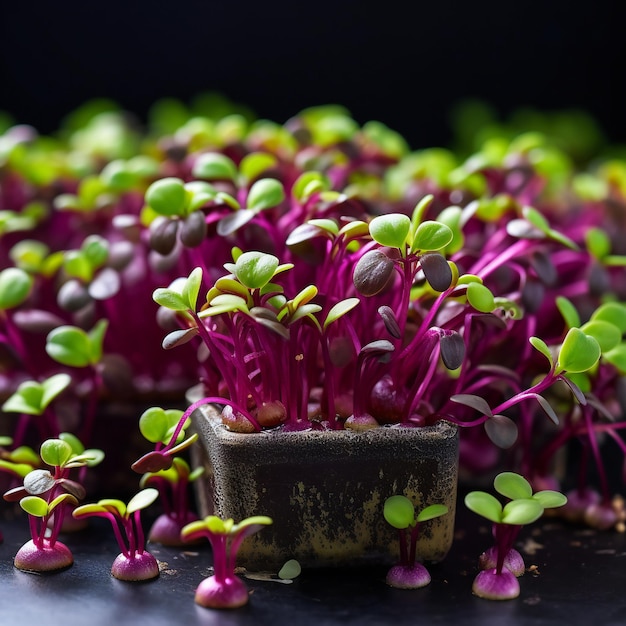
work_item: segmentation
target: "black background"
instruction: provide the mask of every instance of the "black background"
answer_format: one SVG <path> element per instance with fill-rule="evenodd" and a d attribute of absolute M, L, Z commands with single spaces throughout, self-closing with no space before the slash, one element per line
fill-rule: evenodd
<path fill-rule="evenodd" d="M 89 98 L 110 97 L 143 118 L 153 100 L 169 95 L 187 102 L 201 91 L 214 90 L 251 107 L 258 115 L 282 122 L 306 106 L 332 102 L 345 105 L 360 123 L 376 118 L 404 134 L 414 149 L 450 142 L 449 114 L 455 104 L 467 97 L 484 98 L 504 118 L 521 105 L 549 111 L 581 108 L 591 113 L 614 142 L 626 142 L 625 100 L 626 62 L 625 12 L 619 1 L 598 0 L 584 5 L 562 0 L 434 2 L 384 0 L 374 3 L 341 0 L 244 2 L 113 0 L 96 2 L 65 0 L 61 2 L 5 2 L 0 10 L 0 108 L 10 112 L 17 121 L 34 125 L 43 132 L 54 131 L 65 114 Z"/>

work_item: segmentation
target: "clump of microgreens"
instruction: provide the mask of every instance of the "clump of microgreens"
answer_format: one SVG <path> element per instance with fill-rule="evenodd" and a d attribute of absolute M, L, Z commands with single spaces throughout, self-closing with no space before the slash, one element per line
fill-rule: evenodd
<path fill-rule="evenodd" d="M 108 323 L 107 319 L 100 319 L 89 332 L 80 327 L 65 323 L 56 312 L 34 308 L 23 308 L 30 298 L 43 299 L 47 291 L 32 274 L 21 267 L 11 267 L 0 272 L 0 327 L 0 342 L 7 343 L 26 374 L 32 377 L 20 382 L 17 391 L 2 408 L 8 412 L 18 412 L 20 416 L 14 436 L 15 445 L 20 445 L 26 434 L 30 416 L 38 415 L 37 424 L 41 439 L 57 437 L 61 429 L 56 415 L 48 407 L 51 401 L 72 384 L 75 392 L 83 372 L 87 372 L 86 379 L 90 389 L 88 404 L 82 425 L 81 440 L 89 441 L 96 413 L 98 399 L 103 387 L 103 345 Z M 21 248 L 12 256 L 32 271 L 33 256 L 44 255 L 41 250 L 31 250 L 38 242 L 22 242 L 14 248 Z M 33 347 L 31 333 L 41 334 L 46 333 L 45 354 L 40 354 Z M 50 364 L 47 356 L 56 363 L 71 369 L 72 376 L 66 372 L 49 375 Z M 95 246 L 85 243 L 90 250 Z M 34 294 L 40 287 L 41 293 Z"/>
<path fill-rule="evenodd" d="M 394 495 L 385 500 L 383 513 L 387 522 L 399 531 L 400 562 L 389 570 L 386 577 L 387 584 L 393 587 L 405 589 L 415 589 L 428 585 L 431 580 L 430 574 L 424 565 L 417 561 L 416 547 L 419 535 L 420 525 L 429 520 L 439 517 L 448 513 L 448 507 L 440 504 L 429 505 L 416 514 L 414 505 L 407 497 L 400 495 Z"/>
<path fill-rule="evenodd" d="M 72 380 L 70 375 L 66 373 L 60 373 L 51 376 L 40 383 L 33 380 L 28 380 L 21 383 L 16 390 L 2 405 L 2 410 L 8 413 L 13 412 L 20 414 L 15 433 L 16 440 L 12 440 L 13 445 L 25 438 L 28 424 L 30 419 L 36 416 L 39 424 L 39 431 L 43 434 L 50 432 L 51 439 L 59 438 L 72 447 L 72 466 L 78 470 L 77 483 L 82 484 L 88 467 L 94 467 L 99 464 L 103 457 L 102 451 L 93 449 L 86 451 L 81 439 L 68 432 L 58 433 L 59 424 L 56 412 L 52 409 L 52 404 L 70 385 Z M 11 456 L 15 458 L 29 458 L 24 455 L 37 458 L 36 454 L 27 446 L 17 445 Z M 64 531 L 71 530 L 75 525 L 72 517 L 65 515 L 62 527 Z M 75 465 L 75 459 L 85 454 L 89 455 L 89 462 L 81 465 Z M 63 475 L 67 479 L 67 471 Z"/>
<path fill-rule="evenodd" d="M 241 607 L 248 603 L 249 599 L 248 589 L 243 581 L 235 573 L 236 558 L 238 549 L 245 538 L 259 531 L 265 526 L 271 524 L 272 520 L 265 516 L 254 516 L 243 520 L 236 524 L 232 519 L 223 520 L 216 516 L 209 516 L 191 523 L 183 528 L 182 534 L 185 541 L 194 541 L 201 538 L 207 538 L 211 544 L 213 557 L 213 575 L 203 580 L 196 589 L 195 598 L 196 603 L 207 608 L 224 609 L 231 609 Z"/>
<path fill-rule="evenodd" d="M 314 220 L 288 237 L 287 244 L 296 246 L 313 238 L 325 237 L 330 260 L 328 272 L 320 271 L 320 287 L 308 284 L 289 300 L 280 281 L 291 285 L 289 273 L 294 263 L 281 264 L 276 256 L 256 251 L 233 250 L 233 262 L 225 265 L 230 274 L 218 279 L 206 296 L 207 304 L 196 311 L 198 295 L 203 275 L 198 267 L 189 276 L 153 293 L 156 302 L 180 316 L 182 328 L 170 332 L 162 344 L 168 349 L 200 336 L 209 350 L 215 371 L 207 368 L 205 383 L 218 392 L 205 400 L 226 404 L 222 417 L 231 429 L 252 431 L 283 424 L 290 428 L 311 426 L 302 416 L 307 415 L 313 396 L 321 390 L 318 411 L 330 428 L 362 429 L 393 421 L 425 423 L 425 418 L 415 417 L 417 406 L 437 373 L 438 356 L 451 371 L 463 364 L 465 342 L 455 329 L 433 327 L 431 323 L 448 296 L 464 299 L 470 310 L 494 309 L 494 297 L 476 276 L 459 279 L 457 268 L 436 251 L 449 245 L 455 234 L 446 224 L 422 218 L 431 196 L 416 206 L 412 219 L 400 214 L 381 216 L 369 223 L 348 220 L 343 226 L 333 220 Z M 379 364 L 388 360 L 396 345 L 376 337 L 364 321 L 370 314 L 380 318 L 397 346 L 402 346 L 414 282 L 419 271 L 427 277 L 427 295 L 437 299 L 409 345 L 405 346 L 384 379 Z M 388 289 L 386 294 L 394 306 L 378 306 L 378 313 L 356 295 L 373 296 L 388 287 L 395 267 L 402 278 L 401 290 Z M 420 360 L 416 371 L 405 372 L 406 357 L 426 351 L 432 356 L 427 360 Z M 375 387 L 372 399 L 354 390 Z M 318 352 L 324 365 L 323 383 L 316 362 Z M 363 309 L 358 316 L 346 315 L 358 305 Z M 370 405 L 377 406 L 379 415 L 372 417 Z M 381 247 L 398 249 L 396 253 L 382 252 Z M 354 268 L 354 282 L 346 278 Z M 392 373 L 398 381 L 389 383 Z"/>
<path fill-rule="evenodd" d="M 341 300 L 324 312 L 322 322 L 315 317 L 323 307 L 310 301 L 319 293 L 314 285 L 303 288 L 294 298 L 288 300 L 281 285 L 273 282 L 276 276 L 293 268 L 292 264 L 280 264 L 278 258 L 270 254 L 254 251 L 244 252 L 234 249 L 233 262 L 225 266 L 230 273 L 217 280 L 206 296 L 207 304 L 196 313 L 197 302 L 203 271 L 197 267 L 187 278 L 154 292 L 154 298 L 157 303 L 181 314 L 187 321 L 187 328 L 171 332 L 164 340 L 164 347 L 172 347 L 199 334 L 210 352 L 213 370 L 207 372 L 207 382 L 222 390 L 222 395 L 207 396 L 185 411 L 184 419 L 201 403 L 213 402 L 226 405 L 221 417 L 232 429 L 250 432 L 282 424 L 290 428 L 309 427 L 307 408 L 313 383 L 317 383 L 317 374 L 310 361 L 320 347 L 327 361 L 329 328 L 359 303 L 356 298 Z M 330 427 L 339 427 L 335 419 L 330 419 Z"/>
<path fill-rule="evenodd" d="M 534 493 L 529 482 L 521 475 L 511 472 L 504 472 L 497 475 L 494 480 L 494 489 L 507 499 L 507 503 L 503 506 L 499 500 L 489 493 L 481 491 L 472 491 L 465 496 L 465 504 L 469 509 L 493 523 L 494 546 L 481 555 L 479 561 L 480 572 L 475 578 L 472 589 L 475 594 L 486 599 L 499 600 L 513 599 L 519 595 L 520 587 L 517 577 L 521 576 L 525 570 L 523 558 L 513 546 L 522 528 L 540 518 L 543 514 L 545 509 L 563 506 L 567 501 L 566 496 L 555 490 L 542 490 Z"/>
<path fill-rule="evenodd" d="M 182 545 L 181 532 L 184 526 L 197 519 L 197 515 L 190 509 L 189 494 L 189 485 L 203 474 L 204 468 L 198 467 L 192 471 L 186 460 L 181 457 L 176 456 L 171 458 L 172 463 L 170 467 L 146 473 L 141 477 L 140 487 L 155 487 L 160 495 L 160 501 L 164 511 L 155 521 L 150 529 L 148 537 L 150 541 L 172 546 Z M 164 410 L 158 407 L 152 407 L 143 412 L 139 421 L 140 431 L 147 440 L 159 446 L 167 446 L 184 412 L 174 409 Z M 184 440 L 184 429 L 179 433 L 179 441 Z"/>
<path fill-rule="evenodd" d="M 388 214 L 373 218 L 367 227 L 371 242 L 363 246 L 353 272 L 353 282 L 358 292 L 367 299 L 362 304 L 375 319 L 374 305 L 391 340 L 377 341 L 374 345 L 388 352 L 389 366 L 381 373 L 380 368 L 372 367 L 357 370 L 360 387 L 373 389 L 370 397 L 355 396 L 355 412 L 345 423 L 355 422 L 375 426 L 381 423 L 398 422 L 425 425 L 435 410 L 431 398 L 441 376 L 438 368 L 440 360 L 449 371 L 459 369 L 465 360 L 465 342 L 459 331 L 459 321 L 472 311 L 491 312 L 494 308 L 494 297 L 479 278 L 468 275 L 460 278 L 458 268 L 441 253 L 455 240 L 455 232 L 444 221 L 424 220 L 424 214 L 434 198 L 428 195 L 415 208 L 411 218 L 403 214 Z M 459 298 L 466 303 L 452 320 L 441 326 L 435 324 L 438 315 L 446 306 L 450 298 Z M 414 367 L 406 367 L 407 363 L 414 363 Z"/>
<path fill-rule="evenodd" d="M 568 376 L 580 391 L 577 395 L 580 401 L 566 405 L 562 397 L 557 399 L 562 417 L 559 431 L 544 444 L 533 456 L 531 466 L 539 477 L 549 475 L 549 466 L 557 451 L 575 439 L 580 443 L 579 466 L 575 488 L 568 493 L 568 503 L 561 511 L 564 516 L 573 521 L 583 521 L 593 527 L 604 529 L 611 527 L 618 521 L 617 513 L 612 505 L 612 496 L 606 464 L 600 449 L 600 438 L 607 435 L 625 455 L 626 448 L 619 431 L 626 427 L 626 422 L 617 418 L 620 408 L 617 395 L 620 379 L 626 372 L 626 343 L 623 338 L 626 331 L 626 305 L 618 302 L 606 302 L 597 307 L 584 324 L 572 302 L 563 297 L 559 297 L 557 303 L 569 329 L 577 328 L 596 339 L 601 349 L 601 357 L 595 366 Z M 600 485 L 600 492 L 589 486 L 587 469 L 590 461 L 594 462 Z"/>
<path fill-rule="evenodd" d="M 542 339 L 533 336 L 529 340 L 532 346 L 548 360 L 550 367 L 549 371 L 529 388 L 516 393 L 492 408 L 483 397 L 472 393 L 455 394 L 449 400 L 471 407 L 483 415 L 470 422 L 464 422 L 465 427 L 484 424 L 485 429 L 492 440 L 502 442 L 503 447 L 510 447 L 517 439 L 518 427 L 512 419 L 504 415 L 503 412 L 528 400 L 535 400 L 544 412 L 555 424 L 559 423 L 558 417 L 549 403 L 541 394 L 558 381 L 564 382 L 570 389 L 577 400 L 582 404 L 586 403 L 586 399 L 575 383 L 566 376 L 566 374 L 576 374 L 588 371 L 596 366 L 601 355 L 600 345 L 594 336 L 578 328 L 571 328 L 560 345 L 556 346 L 557 358 L 553 357 L 553 352 Z M 453 417 L 449 417 L 452 421 L 459 422 Z"/>
<path fill-rule="evenodd" d="M 145 547 L 145 539 L 141 521 L 141 511 L 151 505 L 158 497 L 158 490 L 151 488 L 146 488 L 137 493 L 127 504 L 118 499 L 103 499 L 93 504 L 88 504 L 77 507 L 72 514 L 77 519 L 93 517 L 101 517 L 109 520 L 111 524 L 121 551 L 112 564 L 111 573 L 117 579 L 127 581 L 140 581 L 153 579 L 159 575 L 159 566 L 157 560 Z"/>
<path fill-rule="evenodd" d="M 75 507 L 85 495 L 85 489 L 81 483 L 71 478 L 71 472 L 75 469 L 83 470 L 89 466 L 96 466 L 104 457 L 103 451 L 94 449 L 86 450 L 75 436 L 64 432 L 57 439 L 49 439 L 43 442 L 40 449 L 41 461 L 54 469 L 33 469 L 25 475 L 22 486 L 11 489 L 4 494 L 4 499 L 11 502 L 18 501 L 21 507 L 28 515 L 32 539 L 19 549 L 14 559 L 14 564 L 18 569 L 37 572 L 58 570 L 70 566 L 73 562 L 73 556 L 69 548 L 57 539 L 63 527 L 66 509 Z"/>

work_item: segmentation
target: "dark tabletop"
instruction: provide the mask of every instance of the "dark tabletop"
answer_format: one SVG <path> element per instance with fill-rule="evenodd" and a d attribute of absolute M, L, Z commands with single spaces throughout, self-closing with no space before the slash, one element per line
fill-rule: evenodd
<path fill-rule="evenodd" d="M 527 572 L 520 580 L 521 592 L 519 599 L 502 602 L 485 601 L 472 595 L 471 588 L 478 554 L 490 545 L 488 527 L 460 508 L 455 544 L 444 562 L 428 566 L 433 580 L 428 587 L 415 591 L 395 590 L 385 585 L 386 568 L 363 568 L 355 570 L 305 571 L 292 583 L 246 579 L 251 595 L 248 607 L 232 611 L 213 611 L 194 604 L 194 590 L 212 565 L 209 544 L 184 549 L 149 546 L 162 567 L 159 579 L 144 583 L 125 583 L 110 577 L 110 566 L 118 551 L 109 525 L 103 520 L 92 520 L 89 529 L 61 538 L 72 549 L 76 563 L 70 568 L 54 574 L 38 575 L 21 572 L 13 567 L 12 557 L 23 542 L 29 539 L 25 516 L 0 521 L 5 540 L 0 546 L 0 623 L 55 626 L 149 624 L 153 626 L 177 624 L 193 625 L 262 625 L 353 624 L 366 625 L 440 624 L 487 625 L 566 624 L 614 625 L 626 623 L 626 536 L 613 531 L 603 532 L 568 525 L 555 519 L 544 520 L 522 530 L 517 547 L 525 557 Z"/>

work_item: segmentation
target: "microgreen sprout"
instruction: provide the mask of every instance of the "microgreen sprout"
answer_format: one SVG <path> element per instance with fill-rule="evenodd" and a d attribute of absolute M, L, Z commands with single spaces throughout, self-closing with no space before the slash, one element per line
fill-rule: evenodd
<path fill-rule="evenodd" d="M 586 404 L 586 400 L 578 387 L 567 375 L 572 374 L 579 374 L 593 369 L 599 361 L 601 354 L 601 348 L 595 337 L 578 328 L 570 328 L 561 344 L 557 346 L 558 353 L 557 358 L 553 358 L 553 353 L 543 340 L 533 336 L 529 340 L 530 344 L 547 359 L 550 366 L 550 370 L 530 387 L 512 395 L 492 409 L 484 398 L 475 394 L 456 394 L 451 397 L 452 401 L 473 408 L 483 415 L 472 423 L 472 425 L 483 423 L 487 434 L 493 442 L 504 448 L 509 448 L 515 443 L 518 433 L 518 428 L 512 419 L 504 415 L 504 411 L 528 400 L 535 400 L 542 410 L 555 424 L 559 424 L 559 419 L 551 405 L 541 394 L 551 387 L 556 381 L 564 381 L 580 404 Z"/>
<path fill-rule="evenodd" d="M 168 469 L 172 466 L 176 454 L 184 450 L 194 443 L 199 436 L 195 433 L 185 439 L 185 430 L 190 424 L 189 409 L 184 413 L 179 410 L 165 410 L 159 407 L 154 407 L 145 411 L 140 418 L 140 428 L 142 433 L 147 439 L 155 444 L 155 449 L 147 453 L 133 463 L 132 469 L 138 473 L 157 472 Z"/>
<path fill-rule="evenodd" d="M 14 563 L 17 568 L 27 571 L 50 571 L 64 568 L 74 563 L 70 549 L 57 539 L 63 527 L 66 509 L 75 507 L 85 495 L 85 490 L 81 483 L 69 477 L 73 469 L 99 464 L 104 454 L 99 450 L 85 450 L 76 438 L 68 434 L 63 434 L 64 438 L 46 440 L 41 446 L 40 452 L 41 460 L 54 469 L 33 469 L 24 476 L 23 486 L 11 489 L 4 494 L 4 499 L 8 501 L 19 501 L 21 507 L 28 515 L 32 539 L 21 547 L 15 556 Z"/>
<path fill-rule="evenodd" d="M 196 590 L 195 597 L 196 603 L 207 608 L 226 609 L 238 608 L 248 603 L 249 595 L 245 584 L 235 573 L 236 558 L 238 549 L 245 538 L 259 531 L 265 526 L 271 524 L 272 520 L 265 516 L 254 516 L 241 521 L 236 525 L 232 519 L 223 520 L 216 516 L 209 516 L 191 523 L 184 527 L 182 532 L 183 538 L 187 541 L 192 541 L 204 537 L 210 541 L 213 552 L 213 564 L 214 574 L 202 581 Z"/>
<path fill-rule="evenodd" d="M 417 556 L 416 552 L 417 542 L 419 535 L 420 525 L 429 520 L 439 517 L 448 513 L 448 507 L 440 504 L 429 505 L 416 514 L 414 505 L 407 497 L 400 495 L 395 495 L 388 498 L 385 502 L 383 512 L 385 518 L 388 523 L 399 531 L 400 562 L 389 570 L 386 577 L 387 584 L 393 587 L 405 589 L 415 589 L 428 585 L 431 580 L 430 574 L 424 565 L 416 560 Z"/>
<path fill-rule="evenodd" d="M 7 493 L 27 510 L 37 550 L 50 548 L 82 488 L 89 442 L 101 409 L 114 400 L 149 406 L 177 399 L 199 382 L 200 398 L 183 412 L 153 408 L 139 425 L 154 449 L 133 464 L 144 485 L 158 486 L 163 512 L 150 537 L 176 537 L 191 519 L 186 488 L 198 475 L 180 455 L 196 438 L 183 434 L 195 409 L 209 402 L 220 407 L 223 426 L 238 432 L 384 428 L 430 426 L 443 419 L 462 427 L 461 462 L 470 473 L 496 473 L 504 454 L 536 489 L 556 483 L 554 456 L 572 442 L 580 447 L 578 477 L 562 514 L 604 529 L 616 523 L 604 442 L 625 453 L 626 308 L 624 302 L 624 224 L 617 209 L 626 200 L 626 166 L 618 158 L 579 168 L 578 154 L 567 154 L 546 134 L 534 132 L 491 138 L 466 157 L 444 149 L 410 151 L 402 137 L 375 120 L 360 126 L 341 105 L 306 108 L 283 125 L 254 118 L 239 107 L 227 113 L 221 100 L 217 109 L 163 104 L 154 108 L 146 137 L 120 111 L 88 107 L 75 114 L 57 137 L 42 137 L 25 125 L 0 130 L 0 390 L 13 435 L 0 451 L 0 470 L 25 485 Z M 497 534 L 493 569 L 513 568 L 512 547 L 502 559 L 496 547 L 510 543 L 515 513 L 536 505 L 510 506 Z M 25 449 L 33 441 L 62 440 L 44 460 L 50 472 Z M 406 534 L 418 524 L 407 508 Z M 59 432 L 71 426 L 80 441 Z"/>
<path fill-rule="evenodd" d="M 59 433 L 59 428 L 57 416 L 50 406 L 54 399 L 64 391 L 71 384 L 71 377 L 65 373 L 59 373 L 48 378 L 41 382 L 30 380 L 22 382 L 11 396 L 2 404 L 2 410 L 6 412 L 15 412 L 21 416 L 15 431 L 14 442 L 17 446 L 24 440 L 31 416 L 39 416 L 37 423 L 41 434 L 45 437 L 56 437 Z"/>
<path fill-rule="evenodd" d="M 113 528 L 118 545 L 122 551 L 113 562 L 110 573 L 117 579 L 127 581 L 140 581 L 152 579 L 159 575 L 159 568 L 158 563 L 153 555 L 145 549 L 145 539 L 140 517 L 141 511 L 151 505 L 158 498 L 158 490 L 151 488 L 146 488 L 137 493 L 127 504 L 117 499 L 104 499 L 92 504 L 82 505 L 74 510 L 73 515 L 76 519 L 92 517 L 102 517 L 109 520 Z"/>
<path fill-rule="evenodd" d="M 504 507 L 499 500 L 487 492 L 475 491 L 468 493 L 465 498 L 465 504 L 472 511 L 492 522 L 494 546 L 482 554 L 479 560 L 481 571 L 474 580 L 472 589 L 475 594 L 486 599 L 499 600 L 513 599 L 519 595 L 520 589 L 517 577 L 522 575 L 525 570 L 523 558 L 513 546 L 522 527 L 535 521 L 543 515 L 545 509 L 563 506 L 568 499 L 558 491 L 550 490 L 542 490 L 534 493 L 529 482 L 521 475 L 511 472 L 502 472 L 494 478 L 494 489 L 508 500 Z"/>
<path fill-rule="evenodd" d="M 187 524 L 197 519 L 197 515 L 190 510 L 189 495 L 189 485 L 203 474 L 203 467 L 191 470 L 186 460 L 177 456 L 168 456 L 164 459 L 168 464 L 171 458 L 171 466 L 143 474 L 140 483 L 141 487 L 149 486 L 158 489 L 164 512 L 154 521 L 149 533 L 149 540 L 166 545 L 182 545 L 181 530 Z M 158 407 L 153 407 L 146 410 L 139 419 L 139 426 L 142 434 L 150 441 L 158 446 L 167 446 L 183 414 L 180 410 L 164 410 Z M 184 441 L 184 429 L 178 435 L 178 442 Z M 141 462 L 134 467 L 141 467 Z M 187 446 L 194 440 L 189 440 Z"/>

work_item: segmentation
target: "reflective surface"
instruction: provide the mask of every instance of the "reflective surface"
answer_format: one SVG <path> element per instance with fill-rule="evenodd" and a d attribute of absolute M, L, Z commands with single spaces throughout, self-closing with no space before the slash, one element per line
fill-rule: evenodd
<path fill-rule="evenodd" d="M 17 571 L 12 564 L 12 556 L 29 537 L 25 517 L 0 522 L 5 541 L 0 546 L 0 608 L 3 624 L 44 624 L 51 626 L 87 624 L 91 626 L 148 623 L 154 626 L 178 624 L 193 625 L 336 624 L 383 625 L 434 624 L 493 625 L 510 624 L 623 624 L 626 612 L 626 536 L 613 532 L 600 533 L 548 519 L 523 530 L 517 546 L 526 560 L 527 572 L 521 579 L 521 596 L 516 600 L 495 603 L 472 596 L 471 589 L 478 554 L 490 545 L 488 527 L 459 507 L 456 540 L 446 561 L 429 567 L 433 580 L 428 587 L 414 591 L 394 590 L 384 584 L 385 568 L 349 570 L 304 571 L 292 584 L 246 579 L 251 594 L 249 606 L 233 611 L 213 611 L 196 606 L 193 598 L 196 585 L 209 573 L 211 554 L 207 544 L 185 550 L 155 546 L 149 547 L 161 564 L 161 577 L 148 583 L 123 583 L 111 577 L 109 568 L 118 551 L 110 527 L 102 520 L 94 520 L 88 530 L 61 538 L 74 552 L 75 563 L 71 568 L 55 574 L 37 575 Z"/>

